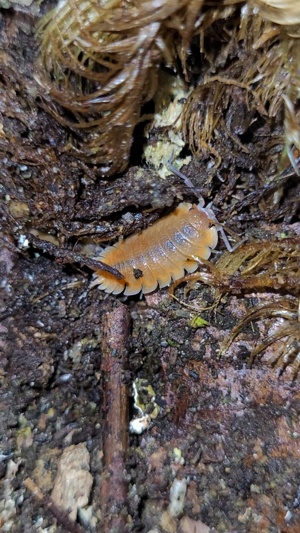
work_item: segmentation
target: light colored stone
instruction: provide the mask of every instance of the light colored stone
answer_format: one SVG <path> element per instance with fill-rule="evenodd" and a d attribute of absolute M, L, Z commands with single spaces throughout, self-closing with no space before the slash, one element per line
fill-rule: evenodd
<path fill-rule="evenodd" d="M 56 505 L 64 510 L 69 512 L 69 518 L 75 521 L 77 516 L 78 509 L 85 507 L 88 503 L 93 481 L 92 476 L 89 471 L 90 456 L 85 444 L 81 443 L 77 445 L 72 445 L 65 449 L 59 461 L 57 474 L 55 480 L 51 496 Z"/>

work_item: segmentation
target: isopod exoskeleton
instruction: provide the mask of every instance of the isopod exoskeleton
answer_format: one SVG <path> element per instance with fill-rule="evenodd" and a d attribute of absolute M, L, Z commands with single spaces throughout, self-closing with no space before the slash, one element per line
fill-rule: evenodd
<path fill-rule="evenodd" d="M 118 294 L 122 293 L 127 296 L 137 294 L 141 291 L 145 294 L 152 292 L 158 287 L 162 288 L 168 286 L 171 282 L 179 279 L 185 275 L 185 271 L 191 273 L 197 269 L 199 260 L 210 258 L 211 250 L 216 247 L 218 240 L 217 230 L 209 210 L 194 204 L 183 202 L 171 213 L 156 222 L 151 226 L 140 233 L 119 241 L 115 244 L 104 249 L 97 259 L 115 268 L 123 275 L 124 279 L 117 279 L 111 274 L 102 270 L 96 271 L 96 279 L 91 283 L 108 293 Z"/>

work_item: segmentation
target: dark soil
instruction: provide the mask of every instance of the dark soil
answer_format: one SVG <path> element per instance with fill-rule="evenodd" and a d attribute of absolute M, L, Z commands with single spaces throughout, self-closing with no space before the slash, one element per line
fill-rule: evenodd
<path fill-rule="evenodd" d="M 68 251 L 91 257 L 100 245 L 141 230 L 177 205 L 182 197 L 194 202 L 195 198 L 175 176 L 162 181 L 151 168 L 131 167 L 125 175 L 100 180 L 96 169 L 75 158 L 69 150 L 69 132 L 57 123 L 44 108 L 43 92 L 36 80 L 35 58 L 38 52 L 33 29 L 39 17 L 37 5 L 19 12 L 12 8 L 0 12 L 0 108 L 1 208 L 0 424 L 0 530 L 13 532 L 76 531 L 112 531 L 105 521 L 101 488 L 107 467 L 105 448 L 109 403 L 106 381 L 102 366 L 106 317 L 122 304 L 131 312 L 131 334 L 125 343 L 127 361 L 121 374 L 128 391 L 129 419 L 142 415 L 134 406 L 132 386 L 136 378 L 143 379 L 156 398 L 143 411 L 152 413 L 148 428 L 142 435 L 128 434 L 128 420 L 121 420 L 128 438 L 122 473 L 127 493 L 119 512 L 128 531 L 180 531 L 177 518 L 163 522 L 170 500 L 169 492 L 174 479 L 187 479 L 187 489 L 182 514 L 208 526 L 212 532 L 278 533 L 299 531 L 300 515 L 300 397 L 299 378 L 292 364 L 282 374 L 268 364 L 291 340 L 286 337 L 276 341 L 249 367 L 249 353 L 284 321 L 280 318 L 265 318 L 246 327 L 222 359 L 217 356 L 221 344 L 249 308 L 286 298 L 296 302 L 295 293 L 274 290 L 224 295 L 217 308 L 196 313 L 170 297 L 167 288 L 140 299 L 108 296 L 89 285 L 93 276 L 88 266 L 68 261 Z M 227 171 L 227 181 L 206 175 L 207 162 L 194 159 L 186 172 L 216 208 L 220 221 L 226 221 L 236 235 L 265 239 L 282 235 L 299 238 L 299 221 L 294 198 L 299 197 L 299 183 L 293 174 L 283 182 L 285 193 L 279 209 L 271 186 L 264 197 L 262 171 L 267 162 L 262 158 L 272 134 L 269 124 L 260 124 L 251 135 L 251 154 L 232 148 L 226 132 L 216 150 L 224 156 L 218 174 Z M 88 451 L 92 483 L 85 504 L 77 504 L 88 512 L 75 514 L 77 521 L 71 523 L 58 500 L 54 511 L 49 503 L 63 451 L 73 449 Z M 212 289 L 197 282 L 188 293 L 181 286 L 175 294 L 184 303 L 200 309 L 211 305 L 217 296 Z M 26 481 L 29 477 L 45 496 L 38 499 Z M 207 321 L 207 325 L 197 328 L 191 319 L 196 315 Z M 282 114 L 275 120 L 276 135 L 282 132 Z M 58 260 L 46 241 L 63 252 Z M 240 94 L 227 105 L 240 106 Z"/>

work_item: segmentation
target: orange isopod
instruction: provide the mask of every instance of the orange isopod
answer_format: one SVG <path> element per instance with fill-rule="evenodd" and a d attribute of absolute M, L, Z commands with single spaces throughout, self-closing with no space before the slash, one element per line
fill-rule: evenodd
<path fill-rule="evenodd" d="M 158 285 L 162 288 L 183 277 L 186 272 L 191 273 L 198 269 L 198 259 L 209 259 L 212 249 L 216 247 L 218 240 L 218 232 L 214 225 L 215 219 L 211 211 L 198 205 L 182 202 L 173 212 L 157 221 L 153 225 L 139 233 L 105 248 L 97 259 L 117 269 L 123 275 L 125 279 L 118 279 L 110 273 L 102 270 L 96 270 L 96 278 L 92 284 L 109 293 L 116 294 L 122 293 L 127 297 L 142 291 L 145 295 L 155 290 Z"/>
<path fill-rule="evenodd" d="M 119 241 L 115 244 L 104 249 L 98 259 L 118 270 L 124 277 L 124 279 L 118 279 L 108 272 L 101 270 L 96 271 L 96 279 L 91 283 L 108 293 L 118 294 L 122 293 L 127 296 L 134 295 L 142 291 L 145 294 L 152 292 L 158 287 L 162 288 L 168 286 L 171 282 L 179 279 L 185 275 L 185 271 L 192 274 L 197 268 L 199 259 L 208 259 L 212 250 L 216 247 L 218 240 L 217 228 L 213 225 L 216 219 L 210 210 L 194 204 L 183 202 L 171 213 L 156 222 L 151 226 L 140 233 Z"/>

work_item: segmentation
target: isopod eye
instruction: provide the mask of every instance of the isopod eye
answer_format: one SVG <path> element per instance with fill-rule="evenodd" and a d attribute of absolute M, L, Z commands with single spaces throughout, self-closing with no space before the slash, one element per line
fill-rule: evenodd
<path fill-rule="evenodd" d="M 133 268 L 133 275 L 135 279 L 139 279 L 143 277 L 143 271 L 139 269 Z"/>

